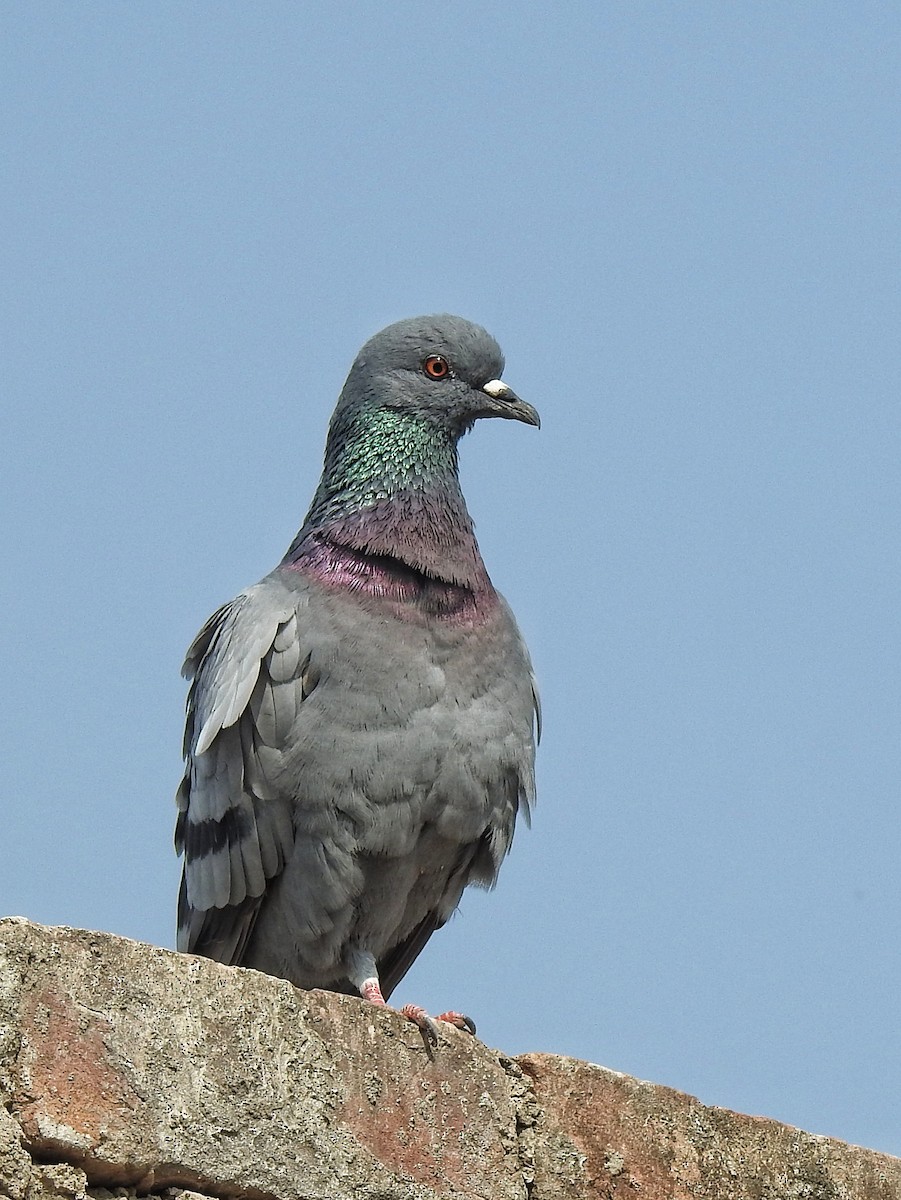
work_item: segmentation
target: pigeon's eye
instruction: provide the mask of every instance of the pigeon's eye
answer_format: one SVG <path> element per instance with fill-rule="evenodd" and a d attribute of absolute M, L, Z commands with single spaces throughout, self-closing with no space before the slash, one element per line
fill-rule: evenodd
<path fill-rule="evenodd" d="M 423 371 L 429 378 L 437 380 L 443 379 L 451 375 L 451 369 L 449 363 L 443 356 L 437 355 L 433 355 L 428 357 L 423 361 L 422 366 Z"/>

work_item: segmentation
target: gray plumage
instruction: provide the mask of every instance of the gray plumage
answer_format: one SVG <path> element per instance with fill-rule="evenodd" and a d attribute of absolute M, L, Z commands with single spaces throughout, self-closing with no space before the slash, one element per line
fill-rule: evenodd
<path fill-rule="evenodd" d="M 386 999 L 431 936 L 452 915 L 467 884 L 492 885 L 510 844 L 517 814 L 534 800 L 534 731 L 537 697 L 527 652 L 510 611 L 485 572 L 458 483 L 456 441 L 479 417 L 500 416 L 538 425 L 537 413 L 498 380 L 504 360 L 487 332 L 459 318 L 443 316 L 400 322 L 370 339 L 354 363 L 332 420 L 322 480 L 303 526 L 277 569 L 213 614 L 190 647 L 183 671 L 191 682 L 185 736 L 186 773 L 178 793 L 177 849 L 185 856 L 179 907 L 179 948 L 286 978 L 299 986 L 354 992 L 376 975 Z"/>

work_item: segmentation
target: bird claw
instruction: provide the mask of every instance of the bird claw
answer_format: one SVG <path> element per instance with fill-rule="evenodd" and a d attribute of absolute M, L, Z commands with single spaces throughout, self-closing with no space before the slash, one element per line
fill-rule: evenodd
<path fill-rule="evenodd" d="M 420 1005 L 408 1004 L 401 1009 L 400 1013 L 414 1023 L 420 1030 L 428 1047 L 436 1046 L 439 1041 L 439 1032 L 437 1023 Z"/>
<path fill-rule="evenodd" d="M 436 1020 L 443 1021 L 453 1025 L 460 1030 L 465 1031 L 474 1036 L 476 1035 L 476 1026 L 474 1021 L 466 1015 L 452 1010 L 439 1015 Z"/>
<path fill-rule="evenodd" d="M 401 1015 L 406 1017 L 419 1027 L 426 1041 L 432 1046 L 438 1045 L 439 1037 L 439 1020 L 454 1026 L 475 1036 L 476 1028 L 475 1024 L 469 1017 L 451 1010 L 433 1018 L 420 1005 L 409 1004 L 400 1009 Z"/>

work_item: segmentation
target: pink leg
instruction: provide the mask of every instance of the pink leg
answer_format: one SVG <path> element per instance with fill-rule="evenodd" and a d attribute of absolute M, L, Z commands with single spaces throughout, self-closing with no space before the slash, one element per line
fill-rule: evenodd
<path fill-rule="evenodd" d="M 368 1001 L 378 1006 L 387 1006 L 386 1002 L 382 994 L 378 978 L 376 977 L 371 977 L 364 980 L 359 989 L 362 997 Z"/>

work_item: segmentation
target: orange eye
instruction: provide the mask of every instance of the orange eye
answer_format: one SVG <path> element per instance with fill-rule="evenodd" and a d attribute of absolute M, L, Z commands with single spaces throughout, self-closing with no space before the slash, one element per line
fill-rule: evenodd
<path fill-rule="evenodd" d="M 432 355 L 425 359 L 422 364 L 422 368 L 425 374 L 432 379 L 439 380 L 448 377 L 451 373 L 450 365 L 444 357 L 439 355 Z"/>

